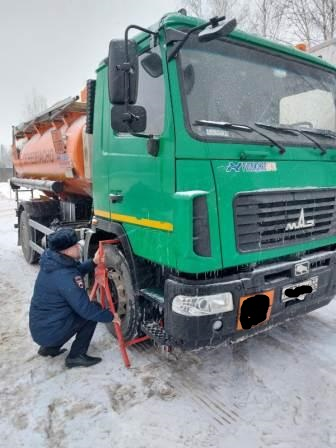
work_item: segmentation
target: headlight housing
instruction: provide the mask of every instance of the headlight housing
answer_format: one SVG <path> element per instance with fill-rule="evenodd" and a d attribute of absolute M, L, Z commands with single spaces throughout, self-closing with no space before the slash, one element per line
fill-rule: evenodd
<path fill-rule="evenodd" d="M 223 293 L 203 296 L 194 296 L 178 295 L 173 299 L 172 306 L 172 310 L 176 313 L 181 314 L 187 316 L 201 316 L 217 314 L 232 311 L 233 309 L 233 300 L 232 293 L 228 292 Z"/>

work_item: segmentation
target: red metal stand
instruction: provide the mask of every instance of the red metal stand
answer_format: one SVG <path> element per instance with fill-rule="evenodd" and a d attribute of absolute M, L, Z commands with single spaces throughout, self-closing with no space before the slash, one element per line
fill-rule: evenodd
<path fill-rule="evenodd" d="M 90 300 L 94 300 L 98 289 L 101 300 L 101 305 L 106 309 L 106 298 L 107 300 L 107 305 L 114 316 L 116 311 L 109 285 L 108 278 L 108 271 L 103 260 L 104 251 L 103 244 L 116 244 L 120 241 L 116 239 L 114 240 L 107 240 L 99 241 L 99 262 L 95 270 L 95 280 L 94 285 L 90 294 Z M 131 366 L 126 349 L 127 347 L 144 341 L 150 339 L 149 335 L 127 341 L 124 340 L 119 323 L 114 322 L 114 326 L 118 341 L 119 346 L 124 363 L 127 368 Z"/>

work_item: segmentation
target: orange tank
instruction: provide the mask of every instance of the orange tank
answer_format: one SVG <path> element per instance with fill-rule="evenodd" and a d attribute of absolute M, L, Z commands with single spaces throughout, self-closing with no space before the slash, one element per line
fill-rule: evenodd
<path fill-rule="evenodd" d="M 15 128 L 15 138 L 13 146 L 14 152 L 13 162 L 18 178 L 58 181 L 63 182 L 63 195 L 71 194 L 91 196 L 91 190 L 90 167 L 85 166 L 85 162 L 88 158 L 86 152 L 90 150 L 85 139 L 86 112 L 85 104 L 76 102 L 77 97 L 57 104 L 29 122 Z"/>

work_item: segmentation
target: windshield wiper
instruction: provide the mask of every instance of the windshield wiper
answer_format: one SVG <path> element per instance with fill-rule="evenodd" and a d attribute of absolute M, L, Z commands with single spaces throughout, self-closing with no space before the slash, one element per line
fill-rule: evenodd
<path fill-rule="evenodd" d="M 326 129 L 312 129 L 309 128 L 305 129 L 300 129 L 302 132 L 311 134 L 320 135 L 327 138 L 336 139 L 336 132 Z M 298 130 L 297 128 L 293 128 L 293 129 Z"/>
<path fill-rule="evenodd" d="M 255 124 L 256 126 L 275 131 L 292 134 L 297 135 L 302 135 L 313 143 L 316 147 L 320 149 L 320 151 L 321 155 L 325 155 L 327 151 L 325 147 L 320 144 L 319 142 L 309 135 L 305 135 L 307 134 L 306 130 L 303 130 L 296 128 L 281 126 L 271 125 L 264 123 L 256 122 Z M 319 135 L 319 133 L 313 132 L 311 133 Z"/>
<path fill-rule="evenodd" d="M 253 126 L 249 125 L 241 124 L 236 124 L 228 122 L 221 122 L 205 120 L 196 120 L 193 125 L 217 127 L 224 129 L 231 129 L 235 130 L 240 131 L 254 132 L 263 137 L 273 144 L 271 145 L 279 148 L 279 153 L 283 155 L 286 151 L 285 147 L 266 134 L 261 132 Z"/>

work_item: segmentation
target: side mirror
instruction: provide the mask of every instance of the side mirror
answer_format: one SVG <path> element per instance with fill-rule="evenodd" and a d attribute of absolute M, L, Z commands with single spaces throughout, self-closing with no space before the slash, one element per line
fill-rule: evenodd
<path fill-rule="evenodd" d="M 128 89 L 128 103 L 132 104 L 136 103 L 138 87 L 138 71 L 139 73 L 136 41 L 130 40 L 128 42 L 128 62 L 125 50 L 125 40 L 111 40 L 109 47 L 108 66 L 108 77 L 109 99 L 112 104 L 125 104 L 126 94 L 126 89 Z"/>
<path fill-rule="evenodd" d="M 146 128 L 146 111 L 144 107 L 140 106 L 129 105 L 127 110 L 124 105 L 113 105 L 111 112 L 111 126 L 114 131 L 121 133 L 139 133 L 143 132 Z"/>
<path fill-rule="evenodd" d="M 232 20 L 225 21 L 221 24 L 216 26 L 210 26 L 201 31 L 198 35 L 199 41 L 202 42 L 207 42 L 217 38 L 224 37 L 228 35 L 236 28 L 237 24 L 237 23 L 236 19 L 230 19 Z M 216 23 L 215 21 L 214 24 Z"/>
<path fill-rule="evenodd" d="M 156 53 L 150 53 L 144 57 L 141 62 L 141 64 L 144 69 L 151 77 L 156 78 L 162 75 L 163 72 L 162 61 L 161 57 Z"/>

